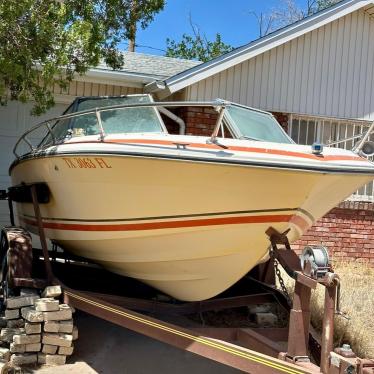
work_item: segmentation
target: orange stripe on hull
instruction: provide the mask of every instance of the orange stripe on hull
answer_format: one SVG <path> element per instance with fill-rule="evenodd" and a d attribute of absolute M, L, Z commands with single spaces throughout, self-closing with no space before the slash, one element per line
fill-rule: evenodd
<path fill-rule="evenodd" d="M 268 154 L 286 156 L 304 158 L 319 161 L 365 161 L 367 160 L 357 156 L 317 156 L 312 154 L 297 152 L 270 149 L 254 147 L 233 146 L 229 146 L 227 150 L 255 153 Z M 158 140 L 144 139 L 112 139 L 104 143 L 120 143 L 127 144 L 125 143 L 144 144 L 167 145 L 175 145 L 175 141 Z M 222 149 L 214 144 L 190 143 L 186 146 L 192 148 L 215 149 Z"/>
<path fill-rule="evenodd" d="M 299 216 L 294 219 L 297 216 L 289 215 L 260 215 L 262 216 L 232 217 L 223 218 L 201 219 L 193 220 L 158 222 L 128 224 L 75 224 L 67 223 L 43 222 L 43 227 L 47 229 L 67 230 L 76 231 L 132 231 L 151 230 L 162 229 L 183 228 L 205 226 L 207 226 L 241 224 L 264 223 L 285 222 L 291 222 L 298 226 L 303 230 L 308 227 L 307 222 Z M 20 218 L 26 223 L 37 227 L 37 221 L 25 218 Z"/>

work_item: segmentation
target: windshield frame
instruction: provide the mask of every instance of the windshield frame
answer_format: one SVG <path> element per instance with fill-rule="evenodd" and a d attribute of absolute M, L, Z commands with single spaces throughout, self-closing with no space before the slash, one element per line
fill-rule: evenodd
<path fill-rule="evenodd" d="M 295 144 L 294 140 L 289 136 L 276 119 L 272 113 L 240 104 L 230 103 L 224 107 L 224 113 L 221 122 L 218 127 L 222 127 L 224 120 L 226 125 L 232 133 L 236 139 L 243 139 L 264 142 L 269 142 L 281 144 Z M 276 142 L 264 139 L 252 138 L 242 133 L 235 121 L 230 114 L 228 110 L 229 107 L 236 107 L 250 111 L 255 112 L 268 116 L 274 120 L 275 125 L 279 127 L 285 138 L 289 140 L 289 143 L 281 142 Z"/>

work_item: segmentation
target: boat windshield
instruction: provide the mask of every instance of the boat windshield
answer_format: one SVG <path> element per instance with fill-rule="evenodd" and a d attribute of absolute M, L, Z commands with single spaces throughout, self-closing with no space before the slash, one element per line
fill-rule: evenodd
<path fill-rule="evenodd" d="M 232 105 L 226 107 L 225 118 L 229 123 L 229 127 L 231 127 L 237 138 L 280 143 L 292 143 L 292 141 L 286 134 L 279 124 L 271 114 L 240 106 Z"/>
<path fill-rule="evenodd" d="M 105 134 L 133 133 L 164 133 L 165 131 L 157 111 L 154 107 L 136 107 L 134 108 L 121 108 L 104 110 L 100 112 L 101 120 Z M 101 134 L 95 113 L 87 113 L 72 118 L 64 119 L 57 121 L 53 127 L 53 133 L 56 140 L 63 140 L 69 133 L 72 137 Z M 136 95 L 124 97 L 99 97 L 79 98 L 70 106 L 64 114 L 68 114 L 92 109 L 118 105 L 134 104 L 151 103 L 151 98 L 147 95 Z M 43 144 L 47 143 L 52 139 L 44 139 Z"/>

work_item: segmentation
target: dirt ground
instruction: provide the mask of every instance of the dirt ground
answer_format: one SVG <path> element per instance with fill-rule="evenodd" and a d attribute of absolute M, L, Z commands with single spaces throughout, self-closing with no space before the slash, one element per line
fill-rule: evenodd
<path fill-rule="evenodd" d="M 109 374 L 151 374 L 159 373 L 166 374 L 173 373 L 204 374 L 208 373 L 221 374 L 237 374 L 241 372 L 225 366 L 154 340 L 78 311 L 75 315 L 75 320 L 79 330 L 79 338 L 75 343 L 75 352 L 66 365 L 59 367 L 45 367 L 31 372 L 39 374 L 65 374 L 69 373 L 90 374 L 98 373 Z"/>

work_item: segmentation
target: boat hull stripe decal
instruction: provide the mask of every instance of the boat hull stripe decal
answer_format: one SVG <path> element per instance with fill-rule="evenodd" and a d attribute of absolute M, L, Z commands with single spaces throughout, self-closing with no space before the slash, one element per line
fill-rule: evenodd
<path fill-rule="evenodd" d="M 201 213 L 194 214 L 174 215 L 161 216 L 139 217 L 132 218 L 112 219 L 76 219 L 68 218 L 46 217 L 42 217 L 43 220 L 50 221 L 78 222 L 122 222 L 135 221 L 158 220 L 171 219 L 184 218 L 205 217 L 209 216 L 228 215 L 250 214 L 257 213 L 268 213 L 298 211 L 306 215 L 310 219 L 314 222 L 315 220 L 313 216 L 308 212 L 300 208 L 279 208 L 277 209 L 248 210 L 238 211 L 217 212 Z M 35 216 L 28 215 L 24 214 L 23 217 L 28 218 L 35 219 Z"/>
<path fill-rule="evenodd" d="M 51 229 L 77 231 L 138 231 L 163 229 L 184 228 L 206 226 L 241 224 L 287 222 L 293 223 L 302 229 L 309 226 L 307 222 L 301 217 L 293 219 L 294 215 L 262 215 L 258 216 L 246 216 L 205 219 L 174 221 L 125 224 L 104 224 L 100 225 L 96 224 L 77 224 L 69 223 L 43 222 L 43 227 L 47 229 Z M 34 220 L 26 218 L 21 218 L 25 223 L 30 225 L 37 226 L 37 222 Z"/>

